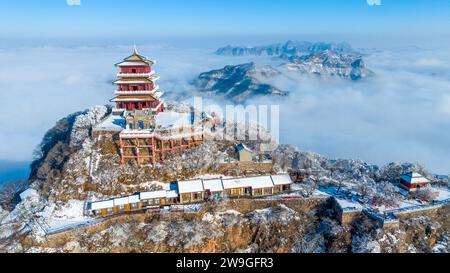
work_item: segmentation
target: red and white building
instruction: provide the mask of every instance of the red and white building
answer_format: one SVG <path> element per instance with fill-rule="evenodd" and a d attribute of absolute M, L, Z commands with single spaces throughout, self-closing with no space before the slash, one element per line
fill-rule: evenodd
<path fill-rule="evenodd" d="M 422 188 L 427 187 L 430 185 L 430 181 L 422 175 L 418 173 L 414 172 L 410 172 L 408 173 L 400 176 L 400 185 L 404 188 L 410 192 L 416 191 L 418 189 Z"/>
<path fill-rule="evenodd" d="M 117 85 L 117 90 L 114 92 L 117 96 L 110 101 L 115 102 L 116 111 L 132 110 L 136 109 L 139 110 L 148 109 L 156 114 L 164 110 L 164 105 L 162 100 L 160 99 L 164 92 L 159 91 L 159 87 L 155 82 L 160 78 L 155 75 L 152 65 L 156 63 L 156 62 L 138 54 L 137 49 L 134 47 L 132 54 L 116 65 L 120 70 L 117 75 L 118 79 L 113 84 Z"/>
<path fill-rule="evenodd" d="M 116 65 L 120 70 L 117 75 L 118 79 L 113 84 L 118 85 L 115 92 L 116 97 L 111 100 L 115 104 L 112 117 L 99 126 L 104 131 L 111 127 L 117 127 L 118 123 L 121 127 L 113 130 L 119 131 L 119 143 L 121 162 L 125 163 L 130 160 L 134 160 L 139 164 L 151 163 L 154 167 L 157 163 L 181 154 L 187 149 L 203 143 L 204 134 L 201 117 L 197 119 L 195 113 L 182 113 L 171 111 L 166 111 L 165 102 L 160 98 L 163 94 L 156 83 L 159 78 L 155 74 L 152 65 L 157 63 L 139 54 L 134 47 L 132 54 Z"/>

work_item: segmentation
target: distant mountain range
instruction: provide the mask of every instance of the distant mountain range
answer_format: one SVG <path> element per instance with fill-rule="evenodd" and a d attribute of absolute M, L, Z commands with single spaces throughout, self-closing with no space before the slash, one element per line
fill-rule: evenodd
<path fill-rule="evenodd" d="M 322 52 L 327 51 L 337 54 L 347 54 L 358 55 L 359 53 L 354 50 L 349 44 L 344 42 L 340 43 L 334 43 L 318 42 L 314 43 L 303 41 L 286 41 L 288 42 L 261 46 L 252 47 L 228 46 L 217 49 L 216 54 L 219 55 L 244 56 L 252 55 L 257 56 L 264 56 L 262 55 L 279 57 L 285 59 L 292 57 L 298 57 L 308 55 L 314 55 Z"/>
<path fill-rule="evenodd" d="M 210 95 L 220 95 L 237 102 L 243 102 L 249 98 L 254 96 L 267 95 L 287 95 L 288 93 L 280 90 L 269 84 L 261 83 L 261 79 L 270 79 L 276 76 L 292 71 L 305 75 L 316 75 L 322 77 L 336 77 L 356 81 L 374 74 L 366 66 L 362 56 L 347 43 L 326 43 L 322 42 L 314 43 L 309 42 L 287 41 L 289 42 L 263 46 L 251 47 L 238 47 L 228 46 L 220 48 L 215 52 L 217 55 L 238 56 L 271 56 L 278 59 L 282 59 L 283 63 L 275 68 L 270 65 L 257 64 L 253 62 L 244 64 L 234 65 L 228 65 L 223 68 L 202 73 L 198 77 L 193 83 L 200 92 Z"/>
<path fill-rule="evenodd" d="M 210 95 L 222 96 L 232 100 L 235 102 L 242 102 L 251 97 L 265 95 L 282 96 L 287 95 L 287 92 L 282 91 L 268 84 L 261 83 L 260 79 L 273 77 L 281 74 L 281 72 L 269 65 L 258 65 L 252 62 L 250 63 L 235 65 L 228 65 L 221 69 L 214 70 L 207 72 L 201 73 L 193 83 L 200 91 Z"/>
<path fill-rule="evenodd" d="M 303 74 L 313 74 L 321 76 L 337 76 L 346 79 L 350 79 L 355 81 L 374 74 L 371 70 L 367 69 L 364 61 L 362 57 L 348 54 L 337 54 L 327 50 L 314 55 L 296 56 L 289 57 L 289 62 L 283 64 L 288 70 L 297 71 Z"/>

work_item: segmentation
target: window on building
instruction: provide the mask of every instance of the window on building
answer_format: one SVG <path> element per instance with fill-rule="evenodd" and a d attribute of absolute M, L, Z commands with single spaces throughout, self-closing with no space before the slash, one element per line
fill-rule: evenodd
<path fill-rule="evenodd" d="M 262 189 L 254 189 L 253 191 L 253 195 L 258 196 L 262 195 Z"/>
<path fill-rule="evenodd" d="M 135 209 L 136 207 L 137 209 L 137 203 L 132 203 L 131 206 L 131 208 Z"/>
<path fill-rule="evenodd" d="M 144 129 L 144 123 L 141 119 L 138 123 L 139 127 L 139 129 Z"/>
<path fill-rule="evenodd" d="M 131 72 L 132 73 L 136 73 L 136 69 L 132 69 Z"/>
<path fill-rule="evenodd" d="M 231 195 L 239 195 L 240 193 L 240 189 L 236 188 L 237 189 L 231 189 Z"/>
<path fill-rule="evenodd" d="M 133 123 L 129 123 L 129 129 L 133 129 Z"/>
<path fill-rule="evenodd" d="M 120 205 L 119 208 L 121 210 L 125 209 L 124 208 L 124 205 Z"/>

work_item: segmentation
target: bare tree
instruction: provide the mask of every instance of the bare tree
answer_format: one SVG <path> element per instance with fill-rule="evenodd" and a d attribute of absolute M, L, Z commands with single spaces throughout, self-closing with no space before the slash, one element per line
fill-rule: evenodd
<path fill-rule="evenodd" d="M 310 197 L 315 191 L 318 187 L 318 179 L 315 177 L 309 177 L 303 184 L 303 188 L 305 192 L 306 196 L 306 197 Z"/>
<path fill-rule="evenodd" d="M 361 197 L 363 200 L 368 196 L 374 192 L 374 190 L 371 184 L 367 181 L 362 181 L 356 185 L 355 189 Z"/>
<path fill-rule="evenodd" d="M 7 210 L 12 209 L 12 207 L 14 203 L 14 197 L 15 199 L 17 193 L 21 191 L 25 188 L 27 184 L 27 180 L 23 179 L 19 179 L 19 180 L 12 181 L 2 185 L 0 188 L 0 204 L 3 208 Z"/>
<path fill-rule="evenodd" d="M 429 189 L 425 188 L 426 189 L 421 189 L 416 191 L 414 194 L 414 198 L 415 198 L 421 201 L 426 202 L 431 202 L 434 198 L 433 192 Z"/>

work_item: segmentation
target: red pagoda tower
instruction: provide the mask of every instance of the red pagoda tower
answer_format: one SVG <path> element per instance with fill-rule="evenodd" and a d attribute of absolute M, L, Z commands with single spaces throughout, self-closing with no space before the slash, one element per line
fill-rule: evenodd
<path fill-rule="evenodd" d="M 152 115 L 155 115 L 164 110 L 164 102 L 160 99 L 163 93 L 159 91 L 159 86 L 154 83 L 160 78 L 154 75 L 154 71 L 151 66 L 156 63 L 156 62 L 138 54 L 136 47 L 134 47 L 131 55 L 126 58 L 121 62 L 115 65 L 121 69 L 117 75 L 118 80 L 114 82 L 118 87 L 115 93 L 116 97 L 111 100 L 115 105 L 114 112 L 124 113 L 125 111 L 142 110 L 151 110 Z"/>
<path fill-rule="evenodd" d="M 116 97 L 111 100 L 115 105 L 113 109 L 114 120 L 120 125 L 119 139 L 121 162 L 125 163 L 134 159 L 138 165 L 150 163 L 154 168 L 157 162 L 161 162 L 170 157 L 174 157 L 178 154 L 182 154 L 185 150 L 204 142 L 203 126 L 195 120 L 195 112 L 187 113 L 180 113 L 172 111 L 165 111 L 165 104 L 161 98 L 163 94 L 155 83 L 160 78 L 155 76 L 152 66 L 156 62 L 138 54 L 135 46 L 132 54 L 116 65 L 120 70 L 117 75 L 118 80 L 113 83 L 119 87 L 115 92 Z M 106 127 L 111 126 L 109 123 Z"/>

